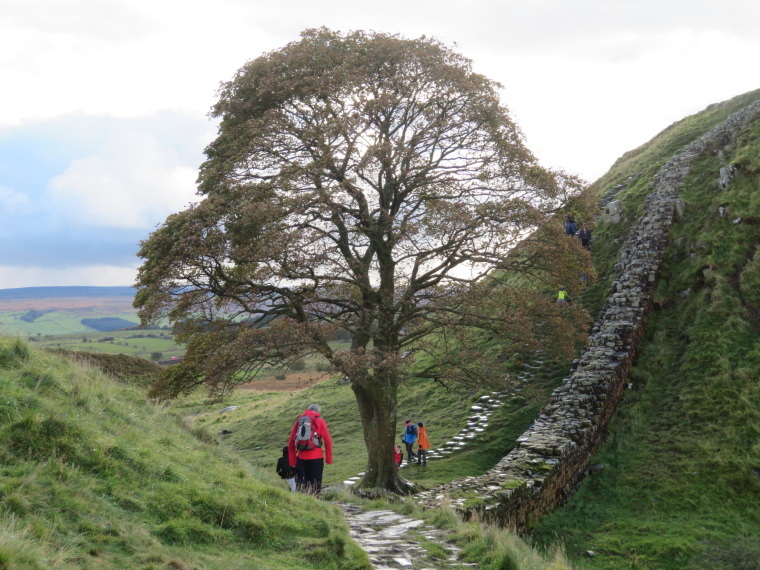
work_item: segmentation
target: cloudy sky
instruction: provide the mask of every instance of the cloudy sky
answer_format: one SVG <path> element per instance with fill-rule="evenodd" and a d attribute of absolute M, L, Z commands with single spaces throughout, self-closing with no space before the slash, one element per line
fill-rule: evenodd
<path fill-rule="evenodd" d="M 602 175 L 621 154 L 645 142 L 673 122 L 712 104 L 760 87 L 757 63 L 760 59 L 760 4 L 755 0 L 459 0 L 312 1 L 214 0 L 0 0 L 0 288 L 63 285 L 130 285 L 134 282 L 138 244 L 167 216 L 196 199 L 194 183 L 205 145 L 215 137 L 216 127 L 207 117 L 220 82 L 229 79 L 244 62 L 297 39 L 301 29 L 324 26 L 343 31 L 362 29 L 440 38 L 474 61 L 475 69 L 504 84 L 502 99 L 526 135 L 528 145 L 545 165 L 568 170 L 592 181 Z"/>

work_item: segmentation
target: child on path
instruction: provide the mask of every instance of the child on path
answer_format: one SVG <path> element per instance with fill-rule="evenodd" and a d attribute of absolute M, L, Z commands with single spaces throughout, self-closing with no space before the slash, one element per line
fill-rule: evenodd
<path fill-rule="evenodd" d="M 402 462 L 403 456 L 403 454 L 402 449 L 400 444 L 399 444 L 395 446 L 394 453 L 394 460 L 397 466 L 397 470 L 399 469 Z"/>
<path fill-rule="evenodd" d="M 427 451 L 430 447 L 430 443 L 423 422 L 418 422 L 418 455 L 417 464 L 419 465 L 426 466 Z"/>
<path fill-rule="evenodd" d="M 289 465 L 288 447 L 286 445 L 283 449 L 283 455 L 278 460 L 276 468 L 276 472 L 282 479 L 286 479 L 291 491 L 296 491 L 296 468 Z"/>

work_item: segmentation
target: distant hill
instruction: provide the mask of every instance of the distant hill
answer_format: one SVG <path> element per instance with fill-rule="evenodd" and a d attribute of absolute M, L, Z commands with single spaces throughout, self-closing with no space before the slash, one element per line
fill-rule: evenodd
<path fill-rule="evenodd" d="M 134 297 L 135 293 L 135 289 L 129 286 L 119 287 L 72 286 L 59 286 L 55 287 L 35 287 L 4 289 L 0 289 L 0 301 L 31 299 L 56 298 L 85 297 Z"/>
<path fill-rule="evenodd" d="M 59 335 L 92 332 L 93 328 L 97 330 L 111 330 L 139 325 L 135 318 L 136 309 L 132 306 L 136 290 L 130 287 L 107 287 L 70 286 L 66 287 L 38 287 L 7 289 L 0 289 L 0 333 L 13 336 Z M 98 318 L 123 319 L 122 323 L 104 329 L 98 326 L 92 328 L 81 320 Z"/>

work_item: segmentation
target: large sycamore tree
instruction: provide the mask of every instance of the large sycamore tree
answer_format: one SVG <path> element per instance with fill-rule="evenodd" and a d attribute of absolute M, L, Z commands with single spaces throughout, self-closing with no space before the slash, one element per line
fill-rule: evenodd
<path fill-rule="evenodd" d="M 397 435 L 397 391 L 418 346 L 443 346 L 457 328 L 528 336 L 519 294 L 507 298 L 492 294 L 500 288 L 493 276 L 503 272 L 557 274 L 563 268 L 576 281 L 583 255 L 571 239 L 544 232 L 559 248 L 556 259 L 543 258 L 544 268 L 535 267 L 539 256 L 509 254 L 515 244 L 541 234 L 542 225 L 556 222 L 557 210 L 578 187 L 576 179 L 541 168 L 523 143 L 523 136 L 499 101 L 497 84 L 472 70 L 471 62 L 436 40 L 359 32 L 343 34 L 320 28 L 304 32 L 300 40 L 249 62 L 222 89 L 212 114 L 221 120 L 217 139 L 208 146 L 199 177 L 200 202 L 171 217 L 142 244 L 136 302 L 144 322 L 168 317 L 179 340 L 189 343 L 183 363 L 166 371 L 154 390 L 156 396 L 172 397 L 204 384 L 219 397 L 263 368 L 287 363 L 308 353 L 319 353 L 349 379 L 357 401 L 368 452 L 368 467 L 361 485 L 404 492 L 410 489 L 397 473 L 392 451 Z M 336 350 L 329 341 L 347 330 L 352 340 L 349 350 Z M 558 313 L 550 301 L 540 310 Z"/>

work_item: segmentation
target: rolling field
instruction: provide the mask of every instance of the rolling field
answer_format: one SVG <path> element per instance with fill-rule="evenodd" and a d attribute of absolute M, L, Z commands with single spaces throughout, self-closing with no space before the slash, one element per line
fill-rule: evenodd
<path fill-rule="evenodd" d="M 178 357 L 184 355 L 184 347 L 175 343 L 169 331 L 154 329 L 101 332 L 91 331 L 83 333 L 60 335 L 43 335 L 29 339 L 36 346 L 93 352 L 135 355 L 150 359 L 153 353 L 160 352 L 163 358 Z"/>
<path fill-rule="evenodd" d="M 85 318 L 115 317 L 133 322 L 135 326 L 140 325 L 136 313 L 105 313 L 79 312 L 62 312 L 56 311 L 47 313 L 30 323 L 21 319 L 28 311 L 13 311 L 11 312 L 0 312 L 0 333 L 9 336 L 61 335 L 94 332 L 92 328 L 81 324 L 81 320 Z"/>
<path fill-rule="evenodd" d="M 178 357 L 184 355 L 184 347 L 175 343 L 170 333 L 166 330 L 154 329 L 99 331 L 81 323 L 82 319 L 116 318 L 128 321 L 135 326 L 140 325 L 136 310 L 132 306 L 133 296 L 110 294 L 102 296 L 96 294 L 101 288 L 89 288 L 96 290 L 91 296 L 55 296 L 56 289 L 61 289 L 63 295 L 67 288 L 46 288 L 50 296 L 35 297 L 26 290 L 3 290 L 4 295 L 0 295 L 0 334 L 27 339 L 36 346 L 103 353 L 136 355 L 149 359 L 157 353 L 161 353 L 161 358 Z"/>
<path fill-rule="evenodd" d="M 136 327 L 139 323 L 136 311 L 132 306 L 132 297 L 117 296 L 113 297 L 57 297 L 35 298 L 0 298 L 0 335 L 30 337 L 40 335 L 62 335 L 76 333 L 92 332 L 95 330 L 82 324 L 80 320 L 90 318 L 114 317 L 133 322 Z M 36 318 L 21 319 L 31 312 L 37 312 Z"/>

